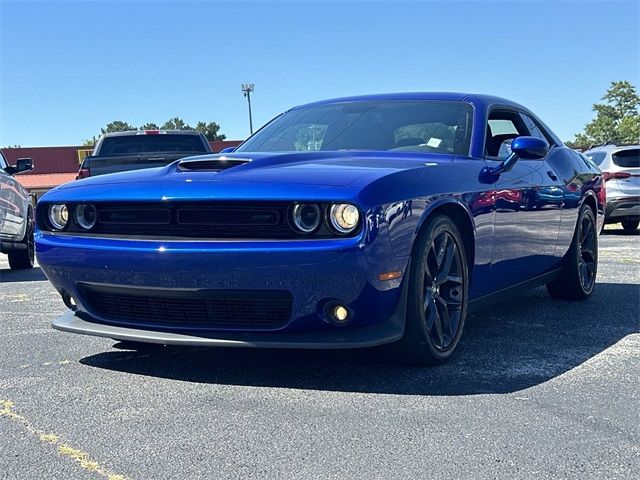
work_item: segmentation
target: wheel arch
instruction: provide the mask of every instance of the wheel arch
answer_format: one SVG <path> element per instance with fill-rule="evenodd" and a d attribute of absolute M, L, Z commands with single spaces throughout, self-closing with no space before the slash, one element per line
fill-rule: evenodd
<path fill-rule="evenodd" d="M 462 202 L 452 198 L 447 198 L 433 203 L 423 214 L 416 228 L 414 235 L 414 246 L 419 235 L 424 229 L 429 219 L 439 215 L 444 215 L 451 219 L 458 229 L 460 233 L 464 246 L 469 270 L 469 278 L 471 278 L 472 273 L 475 262 L 475 225 L 472 215 Z"/>

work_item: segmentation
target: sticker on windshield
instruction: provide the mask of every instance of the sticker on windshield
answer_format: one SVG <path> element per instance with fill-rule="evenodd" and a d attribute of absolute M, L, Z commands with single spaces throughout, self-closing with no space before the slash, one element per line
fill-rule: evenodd
<path fill-rule="evenodd" d="M 431 137 L 427 143 L 427 146 L 435 148 L 439 147 L 442 141 L 441 139 L 433 137 Z"/>

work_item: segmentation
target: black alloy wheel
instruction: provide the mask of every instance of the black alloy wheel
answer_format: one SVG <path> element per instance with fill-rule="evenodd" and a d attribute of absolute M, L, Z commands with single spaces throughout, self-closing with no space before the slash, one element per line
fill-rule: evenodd
<path fill-rule="evenodd" d="M 468 267 L 463 243 L 457 227 L 449 217 L 441 215 L 428 220 L 417 239 L 412 255 L 409 279 L 409 289 L 405 333 L 399 344 L 403 356 L 411 362 L 423 365 L 437 365 L 446 362 L 454 352 L 459 342 L 463 330 L 466 312 L 468 285 Z"/>
<path fill-rule="evenodd" d="M 571 245 L 564 259 L 562 268 L 557 278 L 546 285 L 548 292 L 553 298 L 565 300 L 580 300 L 589 297 L 593 292 L 596 280 L 598 261 L 598 234 L 596 228 L 595 216 L 592 209 L 585 204 L 580 210 L 575 232 Z"/>

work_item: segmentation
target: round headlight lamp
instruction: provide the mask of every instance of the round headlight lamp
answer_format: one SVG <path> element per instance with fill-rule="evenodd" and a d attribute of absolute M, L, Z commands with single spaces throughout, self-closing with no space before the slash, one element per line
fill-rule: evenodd
<path fill-rule="evenodd" d="M 69 219 L 69 212 L 67 206 L 63 204 L 54 204 L 49 207 L 48 212 L 48 220 L 50 225 L 53 229 L 58 231 L 62 230 L 67 226 Z"/>
<path fill-rule="evenodd" d="M 80 204 L 75 207 L 75 219 L 77 224 L 85 230 L 89 230 L 95 226 L 97 219 L 97 212 L 95 206 L 86 204 Z"/>
<path fill-rule="evenodd" d="M 320 210 L 317 204 L 297 204 L 293 207 L 292 214 L 292 221 L 295 227 L 300 231 L 307 234 L 315 231 L 321 223 L 321 217 Z"/>
<path fill-rule="evenodd" d="M 329 218 L 332 226 L 338 233 L 345 234 L 352 232 L 358 225 L 360 217 L 358 208 L 351 204 L 335 204 L 331 206 Z"/>

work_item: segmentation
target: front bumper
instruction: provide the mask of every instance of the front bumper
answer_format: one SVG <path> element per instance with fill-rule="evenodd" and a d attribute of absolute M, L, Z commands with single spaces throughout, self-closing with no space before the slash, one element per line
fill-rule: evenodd
<path fill-rule="evenodd" d="M 379 273 L 394 271 L 406 272 L 409 257 L 395 257 L 386 235 L 316 241 L 221 241 L 215 242 L 122 240 L 37 233 L 36 248 L 39 264 L 58 291 L 72 296 L 77 304 L 77 312 L 71 312 L 52 322 L 55 329 L 117 339 L 166 344 L 307 348 L 363 347 L 391 342 L 400 338 L 403 332 L 406 282 L 401 278 L 388 281 L 378 280 Z M 188 323 L 168 325 L 161 320 L 104 317 L 84 295 L 82 285 L 94 284 L 122 290 L 159 289 L 171 292 L 216 290 L 287 291 L 292 295 L 291 315 L 286 324 L 273 328 L 261 326 L 237 328 L 210 327 Z M 350 322 L 341 327 L 327 321 L 323 307 L 329 301 L 337 301 L 347 306 L 352 314 Z"/>

